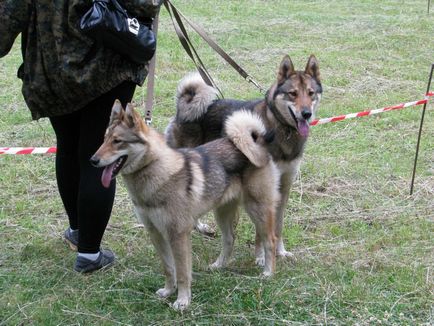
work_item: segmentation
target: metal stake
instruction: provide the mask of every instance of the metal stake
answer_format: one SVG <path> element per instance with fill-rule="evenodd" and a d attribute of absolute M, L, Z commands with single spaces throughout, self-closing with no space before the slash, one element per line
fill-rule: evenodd
<path fill-rule="evenodd" d="M 428 101 L 424 104 L 424 106 L 423 107 L 419 130 L 415 156 L 414 163 L 413 171 L 410 190 L 410 195 L 414 194 L 413 193 L 414 184 L 416 171 L 417 162 L 419 150 L 422 131 L 425 113 Z M 432 64 L 429 78 L 428 83 L 426 94 L 430 91 L 431 83 L 433 77 L 434 65 L 434 64 Z"/>

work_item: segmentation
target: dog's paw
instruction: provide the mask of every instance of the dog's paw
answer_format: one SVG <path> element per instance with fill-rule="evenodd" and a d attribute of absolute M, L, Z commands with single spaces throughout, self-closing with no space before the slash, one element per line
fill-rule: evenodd
<path fill-rule="evenodd" d="M 174 288 L 170 289 L 164 288 L 162 288 L 158 290 L 157 289 L 156 294 L 161 298 L 166 298 L 173 294 L 174 293 L 176 289 Z"/>
<path fill-rule="evenodd" d="M 278 250 L 280 251 L 276 251 L 276 256 L 281 257 L 287 258 L 293 261 L 297 260 L 296 259 L 295 256 L 292 252 L 284 250 Z"/>
<path fill-rule="evenodd" d="M 256 257 L 255 262 L 256 265 L 262 267 L 266 266 L 265 265 L 265 257 Z"/>
<path fill-rule="evenodd" d="M 218 270 L 224 267 L 223 266 L 220 262 L 219 262 L 217 261 L 209 265 L 209 269 L 212 271 L 213 270 Z"/>
<path fill-rule="evenodd" d="M 222 268 L 226 267 L 227 263 L 227 258 L 221 255 L 220 253 L 220 255 L 216 260 L 215 262 L 209 265 L 209 269 L 212 271 L 213 270 L 223 269 Z"/>
<path fill-rule="evenodd" d="M 216 235 L 216 231 L 210 226 L 208 224 L 202 223 L 199 221 L 196 222 L 195 229 L 201 234 L 210 237 L 215 237 Z"/>
<path fill-rule="evenodd" d="M 176 310 L 181 311 L 185 310 L 190 304 L 190 299 L 188 298 L 178 298 L 173 304 L 173 308 Z"/>
<path fill-rule="evenodd" d="M 268 271 L 263 271 L 261 274 L 262 277 L 267 278 L 268 278 L 272 277 L 273 273 L 274 272 Z"/>
<path fill-rule="evenodd" d="M 281 239 L 277 241 L 276 246 L 276 256 L 279 257 L 286 257 L 292 260 L 295 260 L 295 257 L 293 253 L 289 251 L 286 250 L 282 239 Z"/>

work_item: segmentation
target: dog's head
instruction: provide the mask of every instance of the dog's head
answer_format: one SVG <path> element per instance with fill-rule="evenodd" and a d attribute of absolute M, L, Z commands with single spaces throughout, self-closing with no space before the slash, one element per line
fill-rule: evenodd
<path fill-rule="evenodd" d="M 124 110 L 120 101 L 116 100 L 112 109 L 109 125 L 106 131 L 103 143 L 94 155 L 90 159 L 91 164 L 97 167 L 104 167 L 101 181 L 104 187 L 109 187 L 111 181 L 122 171 L 122 174 L 127 174 L 135 171 L 140 168 L 146 155 L 149 150 L 149 144 L 147 140 L 147 136 L 150 128 L 145 124 L 143 120 L 130 103 Z"/>
<path fill-rule="evenodd" d="M 302 137 L 307 137 L 309 133 L 309 123 L 314 117 L 320 101 L 322 93 L 322 89 L 318 62 L 314 55 L 310 55 L 306 67 L 304 71 L 296 71 L 292 62 L 289 56 L 285 56 L 280 64 L 276 82 L 270 89 L 267 94 L 267 103 L 273 109 L 277 119 L 282 123 L 296 129 Z"/>

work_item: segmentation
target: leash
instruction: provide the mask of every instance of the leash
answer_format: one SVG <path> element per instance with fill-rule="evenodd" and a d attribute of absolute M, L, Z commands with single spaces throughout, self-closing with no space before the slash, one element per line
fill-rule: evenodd
<path fill-rule="evenodd" d="M 220 98 L 224 97 L 222 93 L 206 68 L 197 52 L 190 39 L 181 18 L 178 10 L 167 0 L 164 3 L 164 4 L 169 14 L 176 33 L 181 44 L 188 55 L 192 60 L 205 83 L 217 89 Z"/>
<path fill-rule="evenodd" d="M 216 88 L 222 97 L 223 96 L 220 90 L 212 79 L 211 77 L 197 53 L 189 38 L 185 27 L 182 20 L 183 18 L 197 34 L 218 54 L 229 64 L 247 81 L 251 83 L 258 88 L 261 93 L 265 94 L 266 90 L 256 81 L 228 54 L 206 33 L 204 29 L 191 21 L 172 4 L 170 0 L 165 0 L 164 4 L 169 13 L 176 32 L 181 43 L 187 53 L 193 61 L 202 77 L 207 84 Z"/>
<path fill-rule="evenodd" d="M 155 77 L 156 58 L 157 48 L 150 62 L 148 67 L 147 92 L 145 106 L 145 123 L 149 126 L 152 122 L 152 118 L 153 104 Z M 153 21 L 152 25 L 152 29 L 156 38 L 158 31 L 158 24 L 159 16 L 158 12 Z"/>
<path fill-rule="evenodd" d="M 181 44 L 188 55 L 192 60 L 205 83 L 215 88 L 218 92 L 220 98 L 224 98 L 222 91 L 219 88 L 201 59 L 191 41 L 187 31 L 183 22 L 183 18 L 203 40 L 231 66 L 248 82 L 253 84 L 261 93 L 265 94 L 266 90 L 250 75 L 206 33 L 204 29 L 191 21 L 174 6 L 170 0 L 165 0 L 164 5 L 168 12 L 176 33 Z M 145 121 L 148 126 L 152 123 L 152 119 L 155 76 L 156 57 L 157 49 L 149 64 L 147 80 L 147 92 L 145 106 Z M 152 29 L 157 38 L 159 14 L 157 13 L 152 24 Z"/>

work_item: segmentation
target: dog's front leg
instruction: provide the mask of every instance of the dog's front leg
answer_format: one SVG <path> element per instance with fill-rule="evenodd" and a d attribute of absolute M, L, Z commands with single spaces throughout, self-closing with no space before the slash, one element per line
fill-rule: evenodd
<path fill-rule="evenodd" d="M 151 240 L 161 260 L 165 277 L 165 284 L 164 288 L 159 289 L 156 293 L 159 297 L 164 298 L 168 297 L 176 291 L 176 274 L 175 263 L 171 247 L 169 241 L 151 224 L 147 225 Z"/>
<path fill-rule="evenodd" d="M 183 310 L 189 306 L 191 301 L 191 277 L 192 273 L 191 252 L 191 245 L 190 232 L 182 232 L 170 235 L 170 243 L 172 250 L 176 268 L 177 283 L 178 291 L 178 295 L 177 300 L 173 303 L 173 308 L 177 310 Z"/>
<path fill-rule="evenodd" d="M 262 274 L 263 276 L 268 277 L 272 276 L 275 270 L 275 263 L 276 257 L 274 229 L 274 221 L 275 219 L 274 212 L 269 212 L 266 216 L 264 214 L 265 220 L 257 219 L 255 227 L 256 229 L 256 247 L 262 248 L 261 258 L 256 257 L 256 264 L 264 268 Z"/>
<path fill-rule="evenodd" d="M 276 254 L 275 249 L 275 210 L 272 203 L 262 203 L 253 198 L 248 198 L 246 195 L 246 210 L 255 225 L 256 235 L 256 247 L 255 251 L 256 257 L 256 264 L 264 267 L 262 275 L 268 277 L 274 273 L 275 269 L 275 259 Z M 261 248 L 261 252 L 259 252 L 259 248 Z"/>
<path fill-rule="evenodd" d="M 289 193 L 294 176 L 290 173 L 286 173 L 281 175 L 279 191 L 280 197 L 277 208 L 275 216 L 275 240 L 276 256 L 289 257 L 295 256 L 290 252 L 285 250 L 282 235 L 283 226 L 285 211 L 289 195 Z M 256 264 L 260 266 L 265 266 L 265 258 L 264 247 L 261 241 L 261 236 L 257 229 L 256 233 L 255 252 L 256 260 Z"/>
<path fill-rule="evenodd" d="M 291 172 L 282 174 L 281 176 L 279 192 L 281 197 L 277 208 L 276 217 L 275 229 L 276 243 L 276 255 L 286 257 L 293 257 L 294 255 L 290 252 L 285 250 L 282 235 L 283 224 L 286 206 L 288 201 L 289 193 L 291 186 L 297 172 L 294 168 Z"/>

